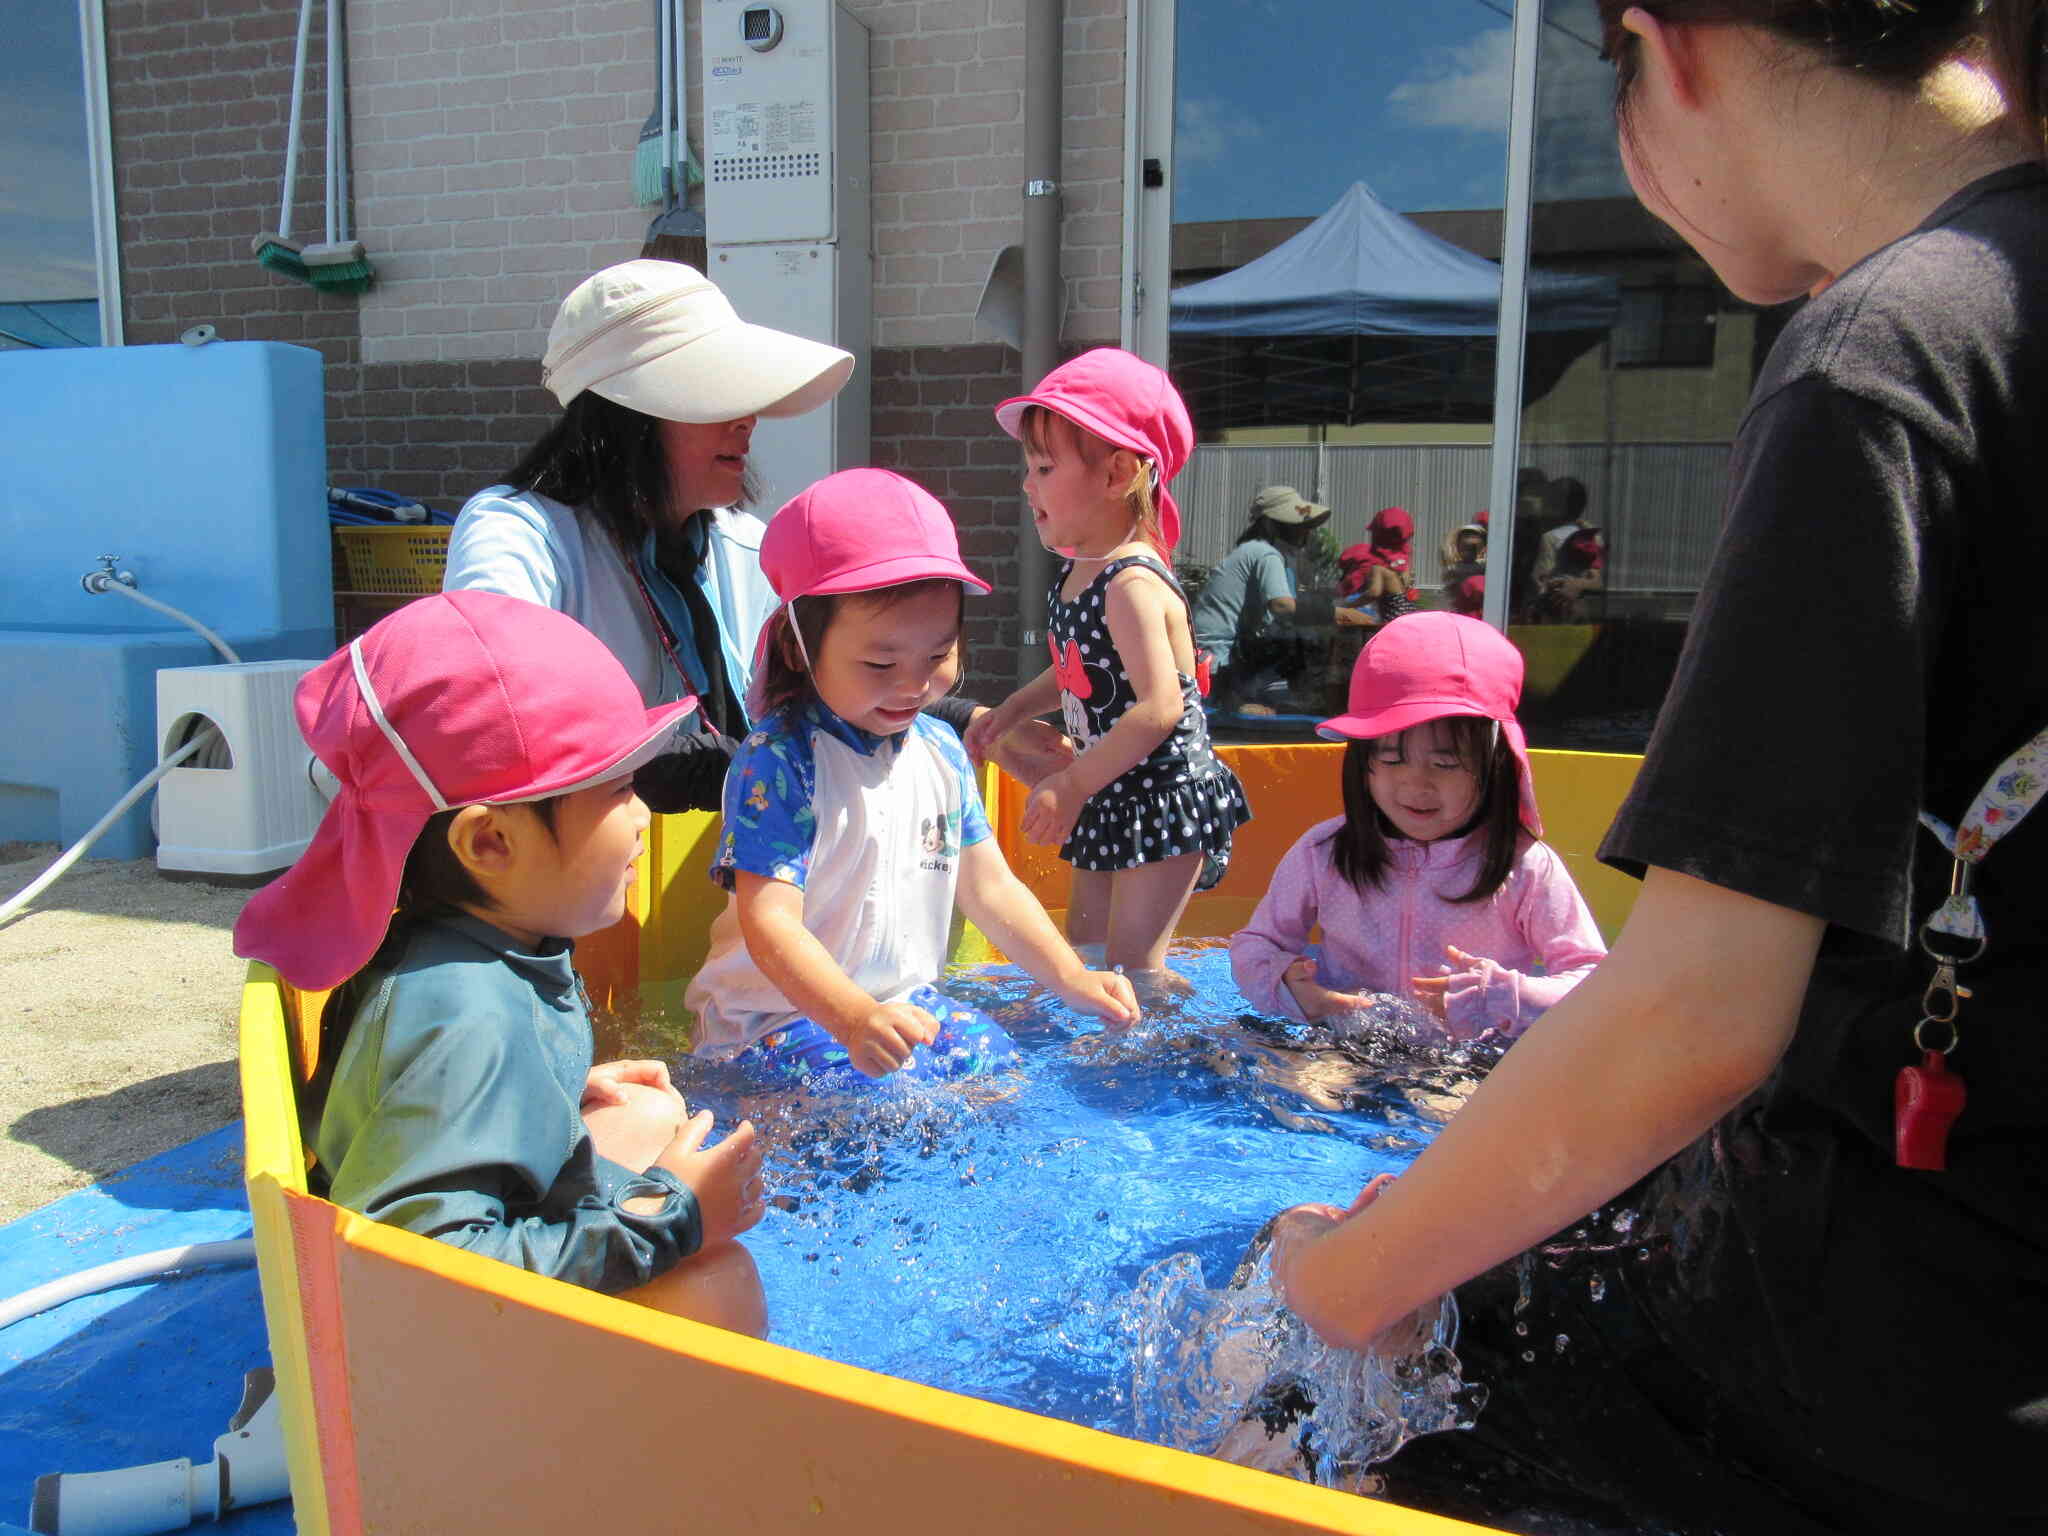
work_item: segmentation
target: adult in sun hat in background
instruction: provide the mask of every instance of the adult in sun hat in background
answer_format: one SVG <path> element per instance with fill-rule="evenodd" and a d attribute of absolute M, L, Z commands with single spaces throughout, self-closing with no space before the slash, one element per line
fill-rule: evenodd
<path fill-rule="evenodd" d="M 1214 706 L 1219 713 L 1273 714 L 1273 707 L 1257 696 L 1283 688 L 1301 647 L 1294 642 L 1293 625 L 1300 599 L 1293 559 L 1331 515 L 1329 508 L 1308 501 L 1292 486 L 1270 484 L 1253 497 L 1248 524 L 1231 551 L 1209 573 L 1192 606 L 1194 644 L 1208 652 L 1216 669 L 1212 692 Z"/>
<path fill-rule="evenodd" d="M 1004 859 L 985 818 L 965 751 L 957 735 L 922 712 L 956 680 L 965 592 L 990 588 L 962 564 L 951 516 L 929 493 L 890 471 L 857 468 L 822 478 L 769 520 L 761 562 L 782 604 L 766 625 L 754 680 L 756 729 L 745 738 L 726 783 L 723 832 L 710 874 L 731 896 L 712 928 L 708 955 L 684 996 L 698 1018 L 693 1050 L 738 1061 L 779 1085 L 844 1086 L 864 1076 L 956 1076 L 1014 1065 L 1018 1048 L 997 1022 L 938 991 L 955 905 L 1013 959 L 1077 1009 L 1117 1023 L 1135 1022 L 1139 1010 L 1125 977 L 1087 970 Z"/>
<path fill-rule="evenodd" d="M 1730 456 L 1721 538 L 1644 761 L 1600 852 L 1644 884 L 1610 956 L 1534 1024 L 1409 1169 L 1352 1213 L 1297 1208 L 1277 1228 L 1272 1269 L 1294 1311 L 1326 1341 L 1357 1347 L 1455 1285 L 1462 1367 L 1491 1390 L 1470 1431 L 1421 1437 L 1372 1471 L 1389 1499 L 1515 1527 L 1871 1536 L 2048 1531 L 2041 1464 L 2048 1444 L 2048 1043 L 2047 773 L 2048 635 L 2038 595 L 2048 518 L 2015 515 L 2048 483 L 2048 8 L 2037 0 L 1598 0 L 1604 53 L 1615 62 L 1622 162 L 1638 195 L 1749 305 L 1803 302 L 1762 362 Z"/>
<path fill-rule="evenodd" d="M 577 618 L 611 649 L 649 705 L 694 693 L 701 706 L 675 744 L 641 772 L 641 789 L 655 810 L 716 809 L 732 744 L 748 729 L 745 701 L 759 630 L 777 601 L 759 566 L 763 522 L 747 512 L 749 444 L 758 418 L 798 416 L 825 403 L 847 382 L 855 363 L 847 352 L 742 320 L 716 285 L 687 264 L 638 258 L 604 269 L 577 285 L 557 310 L 542 363 L 544 381 L 564 411 L 505 478 L 468 501 L 452 532 L 443 590 L 489 590 L 539 603 Z M 1004 765 L 1027 781 L 1072 757 L 1057 733 L 1040 726 L 1006 739 Z M 954 699 L 948 722 L 964 729 L 976 706 Z"/>
<path fill-rule="evenodd" d="M 301 734 L 340 784 L 312 842 L 291 869 L 251 898 L 235 926 L 236 953 L 267 962 L 303 990 L 337 989 L 324 1010 L 318 1071 L 301 1105 L 314 1189 L 368 1217 L 536 1272 L 757 1334 L 766 1323 L 752 1259 L 731 1240 L 761 1215 L 760 1150 L 749 1123 L 706 1150 L 710 1112 L 691 1114 L 659 1061 L 593 1063 L 589 1007 L 572 966 L 573 940 L 619 919 L 648 818 L 632 778 L 695 705 L 689 697 L 649 709 L 611 653 L 574 620 L 495 593 L 427 597 L 384 619 L 302 680 L 295 697 Z"/>

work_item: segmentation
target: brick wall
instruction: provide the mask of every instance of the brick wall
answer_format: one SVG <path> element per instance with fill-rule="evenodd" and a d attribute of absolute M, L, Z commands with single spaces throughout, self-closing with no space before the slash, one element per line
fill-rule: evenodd
<path fill-rule="evenodd" d="M 1017 545 L 1023 529 L 1017 444 L 993 426 L 992 407 L 1018 391 L 1021 357 L 1014 349 L 995 343 L 961 347 L 877 348 L 874 354 L 873 462 L 917 481 L 947 505 L 959 526 L 963 557 L 995 590 L 985 598 L 969 600 L 965 612 L 965 687 L 970 694 L 995 703 L 1014 686 L 1021 613 L 1035 616 L 1030 627 L 1042 627 L 1043 597 L 1017 591 Z"/>
<path fill-rule="evenodd" d="M 539 358 L 556 304 L 588 272 L 637 254 L 650 213 L 633 206 L 633 154 L 642 121 L 655 105 L 656 48 L 649 0 L 562 0 L 537 6 L 510 0 L 356 0 L 350 9 L 355 201 L 360 225 L 375 241 L 380 280 L 361 303 L 362 355 L 369 364 Z"/>
<path fill-rule="evenodd" d="M 966 345 L 980 340 L 972 317 L 995 253 L 1022 240 L 1024 0 L 849 0 L 848 9 L 870 28 L 876 346 Z M 1063 273 L 1068 285 L 1067 337 L 1071 340 L 1114 340 L 1118 333 L 1122 176 L 1124 0 L 1066 0 L 1062 167 Z"/>
<path fill-rule="evenodd" d="M 191 325 L 211 322 L 224 338 L 282 340 L 315 346 L 334 362 L 351 362 L 355 355 L 355 301 L 275 274 L 257 264 L 250 241 L 277 226 L 297 9 L 271 0 L 107 0 L 108 64 L 126 336 L 131 343 L 169 342 Z M 316 61 L 310 68 L 291 232 L 303 242 L 322 238 L 324 68 Z"/>

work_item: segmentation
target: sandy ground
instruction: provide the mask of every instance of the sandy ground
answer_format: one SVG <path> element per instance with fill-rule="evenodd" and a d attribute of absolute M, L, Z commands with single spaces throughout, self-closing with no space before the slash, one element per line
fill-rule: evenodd
<path fill-rule="evenodd" d="M 235 1028 L 243 963 L 230 953 L 230 927 L 258 880 L 225 883 L 159 874 L 152 858 L 126 862 L 88 859 L 77 864 L 25 911 L 0 925 L 0 1222 L 9 1221 L 124 1166 L 228 1123 L 239 1115 Z M 53 844 L 0 843 L 0 901 L 31 883 L 62 850 Z"/>

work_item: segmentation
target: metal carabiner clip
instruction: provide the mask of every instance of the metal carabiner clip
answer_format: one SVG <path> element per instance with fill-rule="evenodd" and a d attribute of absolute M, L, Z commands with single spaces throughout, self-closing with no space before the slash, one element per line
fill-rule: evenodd
<path fill-rule="evenodd" d="M 1971 997 L 1970 990 L 1958 984 L 1954 963 L 1938 959 L 1933 977 L 1923 994 L 1923 1022 L 1953 1023 L 1959 1013 L 1959 1001 Z"/>

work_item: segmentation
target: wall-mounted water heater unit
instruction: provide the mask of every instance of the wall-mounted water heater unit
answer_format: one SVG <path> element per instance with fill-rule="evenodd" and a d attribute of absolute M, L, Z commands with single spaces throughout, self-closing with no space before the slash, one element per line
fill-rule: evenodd
<path fill-rule="evenodd" d="M 759 509 L 768 513 L 823 474 L 869 462 L 870 450 L 871 279 L 867 29 L 832 0 L 790 0 L 774 5 L 740 0 L 703 0 L 702 35 L 706 217 L 711 275 L 744 319 L 839 346 L 856 356 L 856 372 L 831 404 L 800 418 L 760 421 L 751 458 L 763 483 Z"/>

